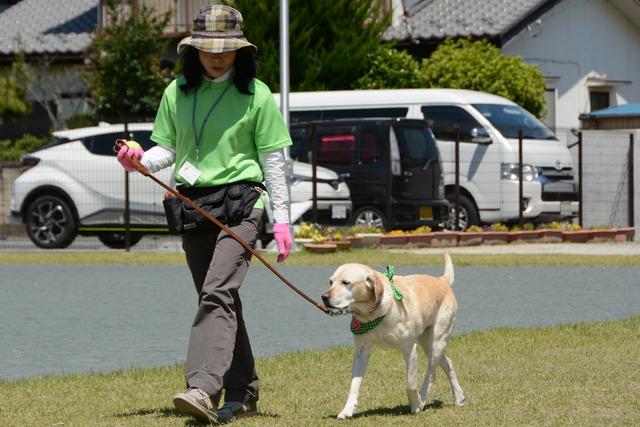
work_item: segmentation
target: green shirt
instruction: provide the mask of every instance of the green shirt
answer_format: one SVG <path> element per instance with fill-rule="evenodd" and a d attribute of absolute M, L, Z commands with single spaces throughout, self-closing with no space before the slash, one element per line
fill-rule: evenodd
<path fill-rule="evenodd" d="M 190 90 L 186 95 L 179 87 L 186 80 L 181 76 L 169 84 L 164 93 L 158 110 L 151 139 L 160 145 L 176 150 L 175 178 L 177 182 L 188 185 L 177 173 L 187 160 L 202 172 L 194 186 L 215 186 L 244 180 L 262 182 L 264 178 L 257 153 L 276 151 L 291 144 L 291 138 L 270 90 L 264 83 L 255 78 L 248 86 L 253 95 L 246 95 L 239 92 L 231 80 L 220 82 L 203 81 L 199 88 Z M 210 114 L 202 133 L 199 152 L 199 161 L 196 160 L 196 144 L 192 121 L 194 96 L 197 90 L 195 114 L 195 125 L 198 133 L 209 110 L 228 85 L 231 85 Z"/>

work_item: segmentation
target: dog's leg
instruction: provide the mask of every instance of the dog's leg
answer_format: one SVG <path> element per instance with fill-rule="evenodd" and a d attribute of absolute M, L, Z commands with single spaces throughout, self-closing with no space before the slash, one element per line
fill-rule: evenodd
<path fill-rule="evenodd" d="M 428 392 L 435 379 L 436 369 L 439 364 L 448 344 L 448 339 L 452 331 L 455 317 L 445 311 L 441 311 L 437 317 L 435 324 L 432 327 L 430 333 L 426 340 L 422 340 L 425 346 L 424 349 L 428 354 L 428 372 L 420 392 L 420 396 L 424 406 L 426 406 Z"/>
<path fill-rule="evenodd" d="M 426 397 L 431 386 L 435 379 L 435 369 L 431 367 L 432 365 L 433 329 L 431 328 L 427 330 L 420 336 L 418 341 L 424 351 L 427 361 L 425 377 L 419 394 L 421 403 L 421 410 L 425 409 L 427 402 Z"/>
<path fill-rule="evenodd" d="M 351 385 L 347 401 L 343 409 L 337 416 L 338 419 L 344 419 L 352 417 L 357 406 L 360 387 L 369 361 L 372 346 L 368 344 L 358 344 L 354 355 L 352 369 L 352 376 Z"/>
<path fill-rule="evenodd" d="M 461 406 L 465 403 L 465 398 L 464 393 L 459 383 L 451 361 L 447 356 L 443 354 L 440 361 L 440 365 L 447 375 L 449 379 L 453 394 L 455 403 L 456 405 Z"/>
<path fill-rule="evenodd" d="M 409 347 L 403 349 L 406 366 L 406 382 L 407 380 L 406 390 L 412 415 L 420 412 L 422 405 L 418 391 L 418 364 L 417 347 L 415 343 Z"/>

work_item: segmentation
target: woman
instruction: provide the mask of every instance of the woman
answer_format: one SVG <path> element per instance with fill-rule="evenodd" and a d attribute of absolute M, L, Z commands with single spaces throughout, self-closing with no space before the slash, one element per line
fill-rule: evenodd
<path fill-rule="evenodd" d="M 194 19 L 192 36 L 184 38 L 177 46 L 183 62 L 183 74 L 166 88 L 158 110 L 151 139 L 159 145 L 145 152 L 131 140 L 118 152 L 118 159 L 126 169 L 133 170 L 124 155 L 135 156 L 153 172 L 176 163 L 176 180 L 181 185 L 199 187 L 219 186 L 241 181 L 265 182 L 273 206 L 274 220 L 274 236 L 278 244 L 278 262 L 282 262 L 289 254 L 292 240 L 290 235 L 284 149 L 292 143 L 289 134 L 268 86 L 256 79 L 256 47 L 242 35 L 242 14 L 229 6 L 213 5 L 201 9 Z M 252 352 L 243 320 L 241 303 L 238 292 L 247 270 L 252 255 L 225 232 L 216 229 L 183 234 L 183 247 L 198 295 L 198 308 L 192 327 L 185 369 L 186 391 L 175 396 L 173 402 L 178 410 L 204 422 L 226 422 L 234 417 L 254 415 L 257 411 L 258 383 Z M 261 225 L 264 200 L 258 199 L 249 216 L 230 226 L 231 230 L 252 246 L 255 242 Z M 225 392 L 225 404 L 217 410 L 223 388 Z"/>

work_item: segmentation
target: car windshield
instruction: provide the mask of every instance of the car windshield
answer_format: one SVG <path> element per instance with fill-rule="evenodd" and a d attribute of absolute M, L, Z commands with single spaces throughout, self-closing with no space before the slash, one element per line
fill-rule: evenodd
<path fill-rule="evenodd" d="M 529 139 L 556 140 L 555 136 L 547 127 L 531 114 L 521 107 L 514 105 L 488 104 L 472 104 L 477 110 L 490 121 L 492 125 L 500 131 L 505 138 L 518 138 L 518 132 L 521 128 L 523 132 L 523 137 Z"/>

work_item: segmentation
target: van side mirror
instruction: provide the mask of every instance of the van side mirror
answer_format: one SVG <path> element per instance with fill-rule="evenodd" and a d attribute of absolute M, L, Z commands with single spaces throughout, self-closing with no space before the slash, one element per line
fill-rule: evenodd
<path fill-rule="evenodd" d="M 470 130 L 471 142 L 481 144 L 491 144 L 492 140 L 487 131 L 484 127 L 475 127 Z"/>

